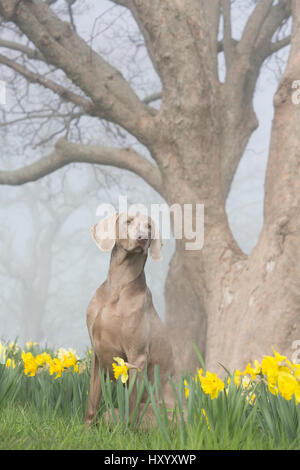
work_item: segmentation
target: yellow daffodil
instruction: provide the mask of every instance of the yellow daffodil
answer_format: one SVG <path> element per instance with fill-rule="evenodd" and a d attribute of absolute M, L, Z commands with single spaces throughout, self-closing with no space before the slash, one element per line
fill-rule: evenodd
<path fill-rule="evenodd" d="M 293 369 L 295 378 L 296 377 L 300 382 L 300 364 L 294 364 Z"/>
<path fill-rule="evenodd" d="M 77 361 L 77 359 L 74 355 L 73 353 L 69 352 L 68 354 L 64 356 L 61 360 L 65 368 L 69 368 L 76 365 Z"/>
<path fill-rule="evenodd" d="M 274 357 L 269 356 L 265 356 L 262 361 L 262 365 L 261 363 L 262 369 L 262 373 L 268 377 L 276 377 L 278 376 L 279 368 L 278 363 Z"/>
<path fill-rule="evenodd" d="M 79 361 L 74 365 L 73 369 L 75 373 L 81 374 L 86 368 L 86 366 L 84 362 L 80 361 Z"/>
<path fill-rule="evenodd" d="M 283 363 L 286 361 L 286 356 L 283 356 L 273 349 L 274 353 L 274 357 L 269 356 L 265 356 L 262 361 L 261 365 L 261 369 L 262 373 L 268 377 L 278 378 L 277 377 L 280 370 L 280 368 L 284 367 Z"/>
<path fill-rule="evenodd" d="M 64 369 L 64 367 L 62 361 L 58 358 L 54 358 L 53 360 L 49 361 L 49 371 L 50 375 L 53 375 L 55 373 L 57 374 L 55 378 L 56 379 L 60 377 Z"/>
<path fill-rule="evenodd" d="M 242 380 L 242 384 L 243 390 L 247 388 L 247 386 L 248 388 L 251 382 L 251 379 L 248 377 L 243 377 Z"/>
<path fill-rule="evenodd" d="M 186 380 L 184 380 L 185 392 L 185 398 L 187 399 L 189 396 L 189 391 L 188 384 Z"/>
<path fill-rule="evenodd" d="M 35 376 L 38 366 L 31 352 L 25 353 L 23 350 L 22 354 L 22 358 L 24 365 L 24 372 L 25 374 L 31 376 L 29 377 Z"/>
<path fill-rule="evenodd" d="M 255 400 L 256 396 L 254 393 L 249 396 L 246 396 L 247 401 L 248 401 L 252 406 Z"/>
<path fill-rule="evenodd" d="M 220 379 L 219 379 L 215 373 L 212 373 L 207 371 L 205 377 L 200 376 L 201 385 L 204 392 L 204 393 L 209 394 L 211 399 L 217 398 L 219 391 L 223 391 L 224 387 L 224 382 Z"/>
<path fill-rule="evenodd" d="M 296 404 L 300 404 L 300 384 L 298 381 L 298 384 L 296 388 L 295 393 L 294 392 Z"/>
<path fill-rule="evenodd" d="M 139 370 L 137 367 L 124 361 L 122 358 L 118 357 L 113 357 L 113 358 L 119 365 L 115 363 L 112 364 L 113 369 L 115 378 L 117 381 L 121 375 L 121 379 L 122 383 L 126 383 L 128 379 L 128 370 L 132 368 Z"/>
<path fill-rule="evenodd" d="M 235 370 L 234 375 L 234 382 L 237 387 L 240 385 L 242 373 L 239 369 Z"/>
<path fill-rule="evenodd" d="M 286 356 L 284 356 L 280 355 L 273 347 L 274 357 L 277 363 L 285 361 L 287 359 Z"/>
<path fill-rule="evenodd" d="M 204 417 L 205 417 L 208 430 L 210 429 L 209 422 L 204 408 L 202 408 L 202 412 Z"/>
<path fill-rule="evenodd" d="M 8 368 L 12 367 L 14 369 L 16 365 L 14 360 L 13 360 L 10 358 L 9 357 L 6 361 L 5 366 Z"/>
<path fill-rule="evenodd" d="M 196 380 L 196 382 L 198 378 L 200 380 L 203 375 L 203 369 L 201 368 L 199 369 L 197 369 L 197 373 Z"/>
<path fill-rule="evenodd" d="M 7 347 L 5 347 L 0 341 L 0 362 L 2 358 L 3 361 L 5 361 L 7 349 Z"/>
<path fill-rule="evenodd" d="M 19 348 L 15 342 L 10 342 L 8 346 L 8 351 L 13 354 L 16 354 L 19 350 Z"/>
<path fill-rule="evenodd" d="M 35 360 L 38 365 L 39 366 L 43 366 L 52 360 L 52 359 L 49 353 L 43 352 L 35 357 Z"/>
<path fill-rule="evenodd" d="M 79 359 L 75 350 L 71 348 L 67 349 L 61 347 L 55 352 L 55 356 L 57 356 L 60 360 L 64 361 L 63 360 L 70 357 L 74 357 L 77 359 Z"/>
<path fill-rule="evenodd" d="M 244 377 L 246 375 L 250 375 L 252 380 L 255 380 L 257 375 L 260 374 L 261 370 L 261 366 L 259 362 L 256 359 L 254 362 L 254 367 L 251 367 L 251 365 L 249 362 L 244 372 L 243 373 Z"/>
<path fill-rule="evenodd" d="M 122 383 L 126 383 L 128 379 L 128 368 L 123 359 L 118 357 L 114 357 L 113 359 L 120 365 L 118 365 L 114 362 L 112 365 L 114 373 L 115 378 L 117 381 L 120 375 Z"/>
<path fill-rule="evenodd" d="M 26 348 L 29 349 L 30 349 L 35 346 L 38 346 L 38 343 L 37 342 L 27 341 L 26 344 Z"/>
<path fill-rule="evenodd" d="M 268 379 L 268 388 L 271 393 L 276 396 L 278 395 L 277 380 L 273 378 L 275 377 L 270 376 Z"/>
<path fill-rule="evenodd" d="M 298 382 L 296 378 L 291 374 L 286 372 L 280 372 L 278 376 L 278 389 L 281 395 L 287 400 L 291 400 L 296 391 L 298 386 Z"/>

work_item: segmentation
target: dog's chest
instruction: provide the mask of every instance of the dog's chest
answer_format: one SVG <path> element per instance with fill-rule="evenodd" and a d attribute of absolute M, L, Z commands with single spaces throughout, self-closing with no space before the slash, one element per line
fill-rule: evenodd
<path fill-rule="evenodd" d="M 144 313 L 145 309 L 145 293 L 132 296 L 126 292 L 121 292 L 110 296 L 102 307 L 101 317 L 103 324 L 110 323 L 113 319 L 119 322 L 126 321 L 133 317 L 138 317 Z"/>

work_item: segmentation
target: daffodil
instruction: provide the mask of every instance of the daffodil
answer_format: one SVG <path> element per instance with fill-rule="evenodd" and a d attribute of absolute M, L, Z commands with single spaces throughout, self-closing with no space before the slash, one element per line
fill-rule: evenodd
<path fill-rule="evenodd" d="M 61 360 L 63 361 L 64 360 L 71 357 L 76 357 L 74 358 L 79 359 L 75 350 L 71 348 L 67 349 L 61 347 L 55 352 L 55 356 L 56 356 Z"/>
<path fill-rule="evenodd" d="M 285 361 L 287 359 L 286 356 L 284 356 L 280 355 L 273 347 L 274 356 L 277 363 Z"/>
<path fill-rule="evenodd" d="M 184 380 L 185 392 L 185 398 L 187 399 L 189 396 L 189 390 L 187 380 Z"/>
<path fill-rule="evenodd" d="M 248 396 L 246 397 L 248 402 L 249 402 L 252 406 L 255 400 L 256 396 L 253 392 L 253 394 L 250 395 L 252 396 Z"/>
<path fill-rule="evenodd" d="M 294 372 L 294 376 L 300 381 L 300 364 L 295 364 L 293 368 Z"/>
<path fill-rule="evenodd" d="M 8 346 L 8 351 L 13 354 L 16 354 L 19 350 L 19 348 L 15 342 L 10 342 Z"/>
<path fill-rule="evenodd" d="M 7 349 L 7 347 L 5 347 L 1 342 L 0 345 L 0 361 L 2 357 L 3 362 L 4 361 L 5 361 Z"/>
<path fill-rule="evenodd" d="M 74 365 L 73 369 L 75 373 L 81 374 L 86 368 L 86 366 L 84 362 L 80 361 L 79 361 Z"/>
<path fill-rule="evenodd" d="M 278 378 L 278 388 L 281 395 L 287 400 L 291 400 L 296 391 L 298 386 L 298 382 L 296 378 L 293 375 L 286 372 L 280 372 Z"/>
<path fill-rule="evenodd" d="M 74 355 L 73 353 L 69 352 L 68 354 L 63 357 L 63 359 L 61 359 L 64 367 L 67 368 L 69 368 L 76 365 L 77 361 L 77 359 Z"/>
<path fill-rule="evenodd" d="M 204 417 L 205 417 L 208 430 L 210 429 L 209 422 L 204 408 L 202 408 L 202 412 Z"/>
<path fill-rule="evenodd" d="M 251 367 L 251 365 L 249 362 L 244 372 L 243 371 L 243 375 L 247 375 L 248 374 L 250 375 L 252 380 L 255 380 L 257 375 L 261 372 L 261 367 L 260 363 L 256 360 L 254 362 L 254 367 Z"/>
<path fill-rule="evenodd" d="M 278 395 L 278 393 L 277 380 L 272 377 L 269 377 L 268 382 L 268 388 L 271 393 L 276 396 Z"/>
<path fill-rule="evenodd" d="M 240 385 L 242 373 L 239 369 L 235 370 L 234 375 L 234 382 L 237 387 Z"/>
<path fill-rule="evenodd" d="M 224 382 L 220 379 L 219 379 L 215 373 L 212 373 L 208 371 L 207 372 L 205 377 L 200 376 L 201 385 L 204 392 L 204 393 L 209 394 L 211 399 L 217 398 L 219 391 L 223 391 L 224 387 Z"/>
<path fill-rule="evenodd" d="M 23 350 L 22 352 L 22 358 L 24 365 L 24 372 L 25 374 L 30 376 L 31 377 L 36 375 L 36 373 L 38 366 L 37 362 L 36 362 L 34 357 L 31 352 L 25 353 Z"/>
<path fill-rule="evenodd" d="M 5 366 L 8 368 L 12 367 L 14 369 L 16 365 L 14 360 L 13 360 L 10 358 L 9 357 L 6 361 Z"/>
<path fill-rule="evenodd" d="M 29 341 L 26 342 L 26 348 L 29 349 L 30 349 L 35 346 L 38 346 L 38 343 L 37 342 L 33 342 L 29 340 Z"/>
<path fill-rule="evenodd" d="M 229 392 L 229 387 L 231 382 L 231 378 L 229 377 L 228 376 L 227 382 L 227 386 L 225 390 L 226 396 L 228 396 Z"/>
<path fill-rule="evenodd" d="M 261 368 L 262 366 L 262 373 L 268 377 L 272 377 L 277 378 L 279 370 L 278 362 L 276 359 L 276 358 L 269 356 L 265 356 L 262 361 Z"/>
<path fill-rule="evenodd" d="M 53 375 L 55 373 L 57 374 L 55 378 L 56 379 L 60 377 L 64 369 L 64 367 L 62 361 L 58 358 L 54 358 L 53 360 L 49 361 L 49 371 L 50 375 Z"/>
<path fill-rule="evenodd" d="M 287 360 L 286 356 L 280 355 L 277 351 L 273 349 L 274 355 L 274 357 L 269 356 L 265 356 L 262 361 L 261 366 L 261 372 L 269 378 L 274 377 L 272 378 L 277 378 L 280 371 L 281 370 L 282 372 L 282 367 L 286 367 L 287 366 L 282 364 Z M 285 371 L 287 371 L 286 368 Z"/>
<path fill-rule="evenodd" d="M 43 366 L 51 361 L 52 359 L 49 353 L 43 352 L 35 357 L 35 360 L 38 365 L 39 366 Z"/>
<path fill-rule="evenodd" d="M 119 365 L 115 363 L 112 364 L 113 369 L 115 378 L 117 381 L 121 375 L 121 379 L 122 383 L 126 383 L 128 379 L 128 370 L 132 368 L 139 370 L 137 367 L 124 361 L 122 358 L 118 357 L 113 357 L 113 358 Z"/>
<path fill-rule="evenodd" d="M 242 380 L 242 385 L 243 389 L 245 389 L 250 386 L 251 381 L 249 377 L 243 377 Z"/>

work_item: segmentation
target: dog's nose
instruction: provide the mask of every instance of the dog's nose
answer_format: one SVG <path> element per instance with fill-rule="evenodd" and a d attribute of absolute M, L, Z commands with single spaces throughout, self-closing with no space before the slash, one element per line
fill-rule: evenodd
<path fill-rule="evenodd" d="M 136 236 L 136 239 L 139 240 L 144 240 L 148 239 L 148 234 L 143 232 L 138 232 Z"/>

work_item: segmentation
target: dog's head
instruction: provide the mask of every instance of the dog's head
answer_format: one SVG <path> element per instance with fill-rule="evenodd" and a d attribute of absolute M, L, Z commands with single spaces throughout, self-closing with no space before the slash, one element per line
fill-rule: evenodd
<path fill-rule="evenodd" d="M 91 229 L 92 236 L 99 249 L 103 251 L 111 251 L 116 244 L 120 246 L 129 253 L 139 253 L 146 254 L 150 249 L 150 254 L 154 260 L 159 260 L 162 258 L 161 254 L 162 240 L 156 223 L 148 216 L 141 214 L 132 215 L 125 213 L 115 213 L 113 216 L 103 219 Z"/>

